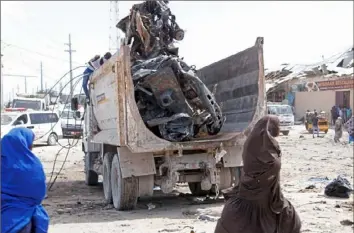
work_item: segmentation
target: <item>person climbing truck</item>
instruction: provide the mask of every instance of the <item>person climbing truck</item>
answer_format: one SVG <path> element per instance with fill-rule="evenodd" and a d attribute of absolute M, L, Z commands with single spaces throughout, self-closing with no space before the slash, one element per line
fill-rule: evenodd
<path fill-rule="evenodd" d="M 87 99 L 88 102 L 89 100 L 89 93 L 88 84 L 92 73 L 101 66 L 108 60 L 110 59 L 112 55 L 110 54 L 112 53 L 108 52 L 102 57 L 101 57 L 98 55 L 97 55 L 90 60 L 87 65 L 87 68 L 84 70 L 83 75 L 83 80 L 82 87 Z"/>

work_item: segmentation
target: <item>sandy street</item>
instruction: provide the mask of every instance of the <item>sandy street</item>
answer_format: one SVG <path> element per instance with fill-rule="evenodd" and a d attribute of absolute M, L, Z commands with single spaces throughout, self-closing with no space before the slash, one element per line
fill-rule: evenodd
<path fill-rule="evenodd" d="M 167 196 L 157 193 L 155 197 L 149 200 L 141 200 L 136 210 L 128 212 L 118 212 L 110 205 L 106 205 L 103 200 L 102 186 L 94 187 L 85 187 L 84 178 L 83 155 L 80 142 L 68 155 L 68 159 L 62 171 L 44 203 L 45 208 L 49 211 L 51 219 L 50 233 L 109 233 L 120 232 L 139 233 L 176 232 L 189 233 L 192 229 L 197 233 L 212 233 L 223 206 L 223 202 L 197 204 L 196 199 L 186 195 L 179 195 L 179 192 L 188 193 L 187 185 L 177 186 L 176 193 Z M 346 144 L 334 144 L 333 139 L 334 131 L 330 131 L 323 137 L 313 139 L 311 135 L 305 132 L 304 126 L 295 126 L 294 130 L 290 132 L 289 136 L 282 136 L 278 138 L 283 153 L 281 177 L 282 186 L 284 194 L 294 205 L 301 218 L 303 224 L 302 232 L 353 233 L 352 223 L 353 219 L 353 196 L 349 199 L 337 199 L 325 197 L 324 192 L 324 186 L 339 175 L 345 176 L 353 185 L 353 146 Z M 60 147 L 43 147 L 35 147 L 34 152 L 40 157 L 45 167 L 48 183 L 49 181 L 55 156 Z M 58 171 L 66 155 L 66 150 L 63 150 L 58 157 L 55 171 Z M 341 140 L 348 140 L 347 132 Z M 148 206 L 154 207 L 149 211 Z M 67 139 L 60 142 L 67 143 Z"/>

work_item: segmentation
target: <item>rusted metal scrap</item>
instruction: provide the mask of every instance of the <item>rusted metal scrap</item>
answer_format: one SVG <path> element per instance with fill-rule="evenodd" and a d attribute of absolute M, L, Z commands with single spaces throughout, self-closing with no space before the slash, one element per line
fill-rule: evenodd
<path fill-rule="evenodd" d="M 124 43 L 131 46 L 131 60 L 132 64 L 131 71 L 135 89 L 135 97 L 139 111 L 147 127 L 158 136 L 170 141 L 181 141 L 190 140 L 197 135 L 199 131 L 203 128 L 211 135 L 218 134 L 225 120 L 220 107 L 215 100 L 214 96 L 198 77 L 194 66 L 187 65 L 178 55 L 178 49 L 173 42 L 183 40 L 184 32 L 176 22 L 176 18 L 171 12 L 168 6 L 168 1 L 147 1 L 142 3 L 133 5 L 129 16 L 122 19 L 117 25 L 125 34 Z"/>

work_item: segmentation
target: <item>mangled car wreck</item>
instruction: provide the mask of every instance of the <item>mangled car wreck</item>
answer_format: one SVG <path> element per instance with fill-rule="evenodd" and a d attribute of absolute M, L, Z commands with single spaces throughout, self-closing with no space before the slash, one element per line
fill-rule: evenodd
<path fill-rule="evenodd" d="M 189 140 L 197 135 L 202 127 L 206 127 L 207 132 L 212 135 L 217 134 L 220 130 L 225 119 L 222 114 L 220 107 L 217 103 L 213 95 L 199 78 L 196 73 L 195 67 L 186 65 L 188 64 L 178 57 L 178 49 L 174 45 L 175 40 L 181 41 L 184 37 L 184 31 L 180 28 L 176 22 L 176 18 L 172 13 L 164 1 L 148 1 L 133 6 L 131 14 L 119 22 L 117 26 L 124 32 L 126 36 L 124 41 L 126 45 L 131 45 L 131 53 L 130 53 L 132 65 L 131 71 L 135 89 L 135 96 L 140 114 L 148 127 L 159 136 L 170 141 L 184 141 Z"/>
<path fill-rule="evenodd" d="M 173 43 L 184 39 L 184 32 L 176 22 L 176 18 L 171 12 L 166 1 L 147 1 L 133 6 L 129 15 L 116 24 L 126 35 L 119 51 L 106 61 L 90 76 L 89 84 L 90 101 L 87 102 L 84 118 L 84 132 L 82 149 L 85 154 L 85 166 L 86 184 L 97 185 L 99 175 L 103 176 L 104 197 L 107 202 L 113 202 L 114 207 L 120 210 L 128 210 L 134 208 L 139 197 L 153 195 L 153 186 L 159 186 L 164 193 L 171 193 L 176 183 L 187 182 L 192 194 L 197 195 L 214 194 L 218 195 L 220 191 L 237 184 L 242 164 L 242 147 L 245 137 L 257 120 L 265 114 L 265 95 L 263 53 L 263 38 L 258 38 L 253 46 L 243 51 L 198 70 L 178 57 L 178 50 Z"/>

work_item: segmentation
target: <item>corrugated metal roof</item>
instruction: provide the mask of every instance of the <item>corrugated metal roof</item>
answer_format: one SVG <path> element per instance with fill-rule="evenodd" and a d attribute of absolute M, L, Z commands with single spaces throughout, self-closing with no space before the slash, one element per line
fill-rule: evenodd
<path fill-rule="evenodd" d="M 296 78 L 304 78 L 310 76 L 323 75 L 324 77 L 348 75 L 354 74 L 353 62 L 354 48 L 350 48 L 344 52 L 333 56 L 323 61 L 313 64 L 304 65 L 296 64 L 283 64 L 278 67 L 278 69 L 274 69 L 272 70 L 266 69 L 265 73 L 266 85 L 266 91 L 286 81 Z"/>

